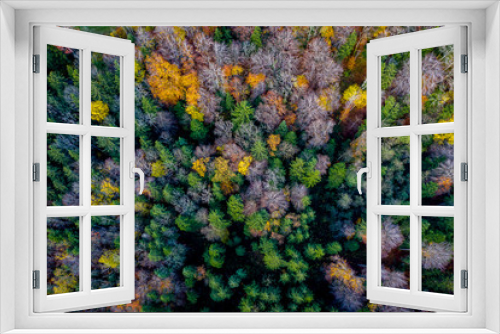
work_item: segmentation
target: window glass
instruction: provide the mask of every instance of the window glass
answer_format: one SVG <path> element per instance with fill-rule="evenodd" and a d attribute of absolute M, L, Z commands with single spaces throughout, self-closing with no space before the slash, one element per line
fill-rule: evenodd
<path fill-rule="evenodd" d="M 80 169 L 79 160 L 80 137 L 75 135 L 47 134 L 47 206 L 76 206 L 80 205 L 80 177 L 79 173 Z"/>
<path fill-rule="evenodd" d="M 410 168 L 410 136 L 394 137 L 381 138 L 381 156 L 382 160 L 381 169 L 381 205 L 409 205 L 410 195 L 410 180 L 409 176 Z"/>
<path fill-rule="evenodd" d="M 422 54 L 422 124 L 453 122 L 454 118 L 454 55 L 453 44 L 447 46 L 443 46 L 421 50 Z"/>
<path fill-rule="evenodd" d="M 422 226 L 422 291 L 450 294 L 454 294 L 454 263 L 453 259 L 454 243 L 454 219 L 450 217 L 423 217 L 421 222 Z"/>
<path fill-rule="evenodd" d="M 91 94 L 92 98 L 91 105 L 91 125 L 120 127 L 120 57 L 96 52 L 92 52 L 91 73 Z"/>
<path fill-rule="evenodd" d="M 381 216 L 381 256 L 382 260 L 381 275 L 381 286 L 402 289 L 409 289 L 410 255 L 410 217 L 406 216 Z"/>
<path fill-rule="evenodd" d="M 91 143 L 92 149 L 92 178 L 91 193 L 92 205 L 120 205 L 120 145 L 121 141 L 120 138 L 102 137 L 92 137 Z"/>
<path fill-rule="evenodd" d="M 60 123 L 77 124 L 80 122 L 80 99 L 79 77 L 80 55 L 80 50 L 57 46 L 47 45 L 47 121 Z"/>
<path fill-rule="evenodd" d="M 382 111 L 381 115 L 382 127 L 410 125 L 410 52 L 406 52 L 396 54 L 381 56 L 381 91 Z"/>
<path fill-rule="evenodd" d="M 68 217 L 64 218 L 47 218 L 47 294 L 49 295 L 66 293 L 79 291 L 80 253 L 80 239 L 79 235 L 80 217 Z"/>
<path fill-rule="evenodd" d="M 454 187 L 454 133 L 442 133 L 444 134 L 425 135 L 421 136 L 422 146 L 422 205 L 433 205 L 454 206 L 454 201 L 453 193 Z"/>
<path fill-rule="evenodd" d="M 120 286 L 120 216 L 91 216 L 92 232 L 92 257 L 91 261 L 92 289 L 101 289 Z"/>

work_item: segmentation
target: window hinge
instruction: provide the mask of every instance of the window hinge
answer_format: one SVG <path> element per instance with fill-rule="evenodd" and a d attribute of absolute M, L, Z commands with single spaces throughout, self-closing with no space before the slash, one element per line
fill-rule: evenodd
<path fill-rule="evenodd" d="M 33 282 L 33 286 L 32 284 L 33 289 L 40 289 L 40 271 L 38 270 L 34 270 L 33 273 L 33 278 L 32 276 Z"/>
<path fill-rule="evenodd" d="M 33 73 L 40 73 L 40 55 L 36 54 L 34 54 L 33 57 Z"/>
<path fill-rule="evenodd" d="M 468 73 L 468 55 L 463 54 L 462 56 L 461 54 L 461 73 Z"/>
<path fill-rule="evenodd" d="M 468 181 L 468 164 L 466 163 L 461 163 L 461 181 Z"/>
<path fill-rule="evenodd" d="M 461 270 L 461 288 L 463 289 L 467 289 L 468 287 L 468 271 L 466 270 Z"/>
<path fill-rule="evenodd" d="M 34 163 L 33 166 L 33 171 L 32 169 L 33 175 L 33 181 L 38 182 L 40 181 L 40 164 L 38 163 Z"/>

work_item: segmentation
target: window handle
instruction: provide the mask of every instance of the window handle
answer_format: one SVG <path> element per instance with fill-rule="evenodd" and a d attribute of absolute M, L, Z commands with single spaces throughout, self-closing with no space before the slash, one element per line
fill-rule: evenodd
<path fill-rule="evenodd" d="M 134 167 L 134 162 L 131 161 L 129 164 L 130 178 L 134 179 L 135 177 L 135 173 L 139 174 L 140 180 L 140 189 L 139 194 L 142 194 L 144 189 L 144 178 L 145 180 L 144 172 L 139 168 Z"/>
<path fill-rule="evenodd" d="M 362 182 L 361 183 L 362 174 L 365 173 L 367 174 L 367 178 L 371 178 L 371 162 L 367 162 L 367 167 L 363 168 L 360 169 L 357 173 L 357 188 L 360 195 L 362 194 L 361 186 Z"/>

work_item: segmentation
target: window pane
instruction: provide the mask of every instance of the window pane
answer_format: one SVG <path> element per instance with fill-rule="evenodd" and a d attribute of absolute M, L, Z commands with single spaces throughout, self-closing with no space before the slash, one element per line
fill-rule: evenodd
<path fill-rule="evenodd" d="M 92 289 L 100 289 L 120 286 L 120 216 L 94 216 L 91 218 L 92 232 L 92 257 L 91 261 Z"/>
<path fill-rule="evenodd" d="M 381 120 L 382 127 L 410 125 L 410 52 L 404 52 L 402 53 L 394 54 L 381 57 L 381 97 L 382 105 Z"/>
<path fill-rule="evenodd" d="M 76 206 L 80 205 L 79 190 L 79 144 L 80 138 L 76 135 L 47 134 L 47 206 Z"/>
<path fill-rule="evenodd" d="M 409 205 L 410 193 L 410 179 L 409 175 L 410 167 L 410 136 L 403 136 L 405 137 L 381 138 L 381 203 L 383 205 Z"/>
<path fill-rule="evenodd" d="M 453 259 L 454 219 L 449 217 L 422 217 L 422 291 L 450 294 L 454 294 L 453 282 L 454 284 L 454 263 Z"/>
<path fill-rule="evenodd" d="M 382 259 L 381 276 L 381 286 L 404 289 L 409 289 L 410 255 L 410 217 L 406 216 L 382 216 L 381 235 L 381 255 Z"/>
<path fill-rule="evenodd" d="M 447 134 L 423 135 L 422 138 L 422 205 L 431 205 L 454 206 L 453 192 L 454 180 L 454 133 L 445 133 Z"/>
<path fill-rule="evenodd" d="M 454 54 L 453 45 L 444 46 L 426 49 L 422 49 L 422 124 L 449 122 L 453 122 L 454 114 Z"/>
<path fill-rule="evenodd" d="M 79 291 L 79 227 L 80 217 L 70 217 L 68 218 L 47 218 L 47 295 L 75 292 Z"/>
<path fill-rule="evenodd" d="M 98 137 L 92 137 L 91 143 L 92 149 L 92 183 L 91 187 L 92 201 L 92 205 L 120 205 L 120 138 Z"/>
<path fill-rule="evenodd" d="M 57 46 L 47 45 L 47 122 L 53 122 L 73 124 L 78 124 L 80 119 L 79 95 L 79 50 Z"/>
<path fill-rule="evenodd" d="M 91 77 L 91 124 L 94 125 L 120 127 L 120 57 L 100 53 L 92 52 Z"/>

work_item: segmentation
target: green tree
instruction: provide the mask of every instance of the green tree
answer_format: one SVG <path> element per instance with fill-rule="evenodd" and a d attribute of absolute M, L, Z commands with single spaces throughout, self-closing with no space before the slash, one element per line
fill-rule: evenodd
<path fill-rule="evenodd" d="M 220 302 L 224 300 L 229 299 L 232 295 L 231 291 L 223 282 L 222 276 L 218 275 L 209 275 L 209 288 L 211 289 L 210 298 L 216 302 Z"/>
<path fill-rule="evenodd" d="M 333 189 L 337 188 L 342 185 L 345 179 L 346 173 L 346 168 L 345 163 L 340 162 L 342 163 L 337 163 L 332 166 L 329 170 L 327 188 L 329 189 Z"/>
<path fill-rule="evenodd" d="M 200 141 L 204 139 L 207 135 L 209 131 L 209 128 L 204 126 L 203 122 L 199 122 L 201 121 L 195 119 L 191 120 L 191 132 L 190 136 L 192 139 Z"/>
<path fill-rule="evenodd" d="M 394 96 L 388 96 L 385 100 L 382 109 L 382 115 L 383 125 L 386 126 L 392 125 L 396 125 L 396 121 L 403 119 L 409 112 L 409 106 L 403 106 L 398 102 Z"/>
<path fill-rule="evenodd" d="M 320 244 L 308 244 L 306 247 L 305 252 L 305 256 L 310 259 L 313 260 L 317 260 L 322 258 L 325 254 L 324 250 Z"/>
<path fill-rule="evenodd" d="M 249 101 L 243 101 L 239 103 L 231 110 L 231 115 L 232 121 L 234 125 L 234 130 L 237 130 L 242 124 L 250 122 L 253 118 L 254 113 L 254 109 L 252 107 L 248 102 Z"/>
<path fill-rule="evenodd" d="M 227 93 L 226 93 L 225 97 L 224 104 L 223 103 L 226 112 L 230 112 L 233 110 L 235 103 L 234 99 L 231 94 Z"/>
<path fill-rule="evenodd" d="M 204 259 L 206 263 L 215 268 L 222 268 L 225 260 L 225 254 L 226 250 L 224 246 L 220 244 L 211 244 L 204 254 Z"/>
<path fill-rule="evenodd" d="M 261 28 L 258 26 L 256 26 L 251 36 L 250 40 L 257 48 L 261 48 L 262 47 L 261 32 Z"/>
<path fill-rule="evenodd" d="M 308 169 L 306 173 L 302 176 L 301 181 L 307 188 L 311 188 L 313 187 L 321 181 L 321 177 L 320 172 L 319 170 L 309 169 Z"/>
<path fill-rule="evenodd" d="M 282 264 L 282 260 L 279 254 L 276 250 L 274 250 L 266 253 L 263 258 L 263 261 L 266 267 L 271 270 L 276 270 L 280 268 Z"/>
<path fill-rule="evenodd" d="M 269 215 L 266 210 L 261 210 L 259 211 L 254 213 L 245 220 L 245 224 L 251 229 L 255 231 L 262 231 L 264 228 L 268 220 L 269 216 Z"/>
<path fill-rule="evenodd" d="M 166 184 L 163 190 L 163 199 L 164 199 L 166 203 L 172 204 L 175 199 L 180 195 L 180 189 L 176 188 L 173 186 L 169 184 Z"/>
<path fill-rule="evenodd" d="M 305 164 L 304 160 L 300 158 L 296 158 L 290 165 L 290 177 L 292 181 L 300 181 L 300 180 L 305 172 Z"/>
<path fill-rule="evenodd" d="M 355 31 L 353 31 L 350 35 L 345 43 L 339 48 L 337 56 L 340 61 L 344 60 L 344 58 L 348 57 L 352 52 L 357 41 L 357 35 Z"/>
<path fill-rule="evenodd" d="M 425 182 L 427 183 L 423 183 L 422 190 L 422 198 L 433 198 L 439 188 L 438 184 L 434 182 Z"/>
<path fill-rule="evenodd" d="M 332 242 L 332 243 L 327 244 L 326 249 L 326 253 L 330 255 L 334 255 L 339 253 L 342 251 L 342 247 L 340 243 L 336 242 Z"/>
<path fill-rule="evenodd" d="M 235 248 L 235 252 L 237 256 L 244 256 L 246 252 L 245 247 L 241 245 Z"/>
<path fill-rule="evenodd" d="M 302 158 L 296 158 L 290 165 L 290 177 L 292 181 L 299 181 L 305 185 L 306 187 L 311 188 L 318 184 L 321 180 L 321 176 L 320 171 L 315 169 L 315 164 L 316 166 L 317 161 L 316 159 L 312 159 L 306 163 Z"/>
<path fill-rule="evenodd" d="M 185 283 L 188 288 L 193 288 L 196 282 L 197 271 L 195 267 L 193 266 L 187 266 L 182 269 L 182 273 L 185 279 L 184 280 Z"/>
<path fill-rule="evenodd" d="M 258 298 L 258 297 L 260 293 L 260 288 L 258 284 L 254 281 L 251 284 L 247 285 L 244 287 L 244 291 L 249 298 L 254 299 Z"/>
<path fill-rule="evenodd" d="M 228 214 L 230 215 L 233 221 L 239 222 L 243 222 L 245 218 L 245 216 L 243 213 L 244 206 L 240 196 L 238 195 L 232 195 L 229 199 L 227 203 Z"/>
<path fill-rule="evenodd" d="M 381 79 L 381 90 L 385 90 L 390 87 L 398 71 L 396 64 L 397 63 L 391 62 L 388 63 L 384 60 L 386 60 L 387 56 L 383 56 L 382 59 L 381 70 L 382 74 Z"/>
<path fill-rule="evenodd" d="M 174 156 L 171 152 L 171 151 L 158 141 L 155 142 L 155 147 L 159 154 L 160 158 L 167 169 L 173 169 L 176 165 L 176 161 Z"/>
<path fill-rule="evenodd" d="M 190 188 L 194 188 L 198 186 L 201 182 L 202 180 L 200 176 L 196 173 L 192 172 L 189 175 L 188 173 L 187 181 Z"/>
<path fill-rule="evenodd" d="M 231 221 L 224 219 L 224 215 L 220 210 L 216 209 L 210 211 L 208 219 L 209 223 L 216 229 L 219 230 L 223 230 L 230 226 L 231 225 Z"/>
<path fill-rule="evenodd" d="M 258 161 L 266 160 L 268 157 L 268 150 L 266 145 L 263 141 L 259 140 L 257 140 L 254 144 L 251 149 L 251 155 Z"/>
<path fill-rule="evenodd" d="M 275 270 L 279 269 L 282 265 L 283 261 L 278 251 L 274 242 L 268 239 L 260 239 L 260 246 L 261 252 L 263 256 L 263 261 L 267 269 L 271 270 Z"/>
<path fill-rule="evenodd" d="M 290 143 L 291 144 L 296 145 L 297 143 L 297 135 L 294 131 L 290 131 L 284 136 L 283 140 Z"/>
<path fill-rule="evenodd" d="M 285 121 L 282 121 L 279 125 L 277 129 L 276 130 L 276 134 L 280 135 L 281 138 L 285 137 L 288 132 L 288 127 Z"/>
<path fill-rule="evenodd" d="M 220 28 L 218 26 L 215 30 L 214 35 L 214 39 L 216 42 L 223 43 L 224 41 L 224 37 L 222 32 Z"/>
<path fill-rule="evenodd" d="M 222 191 L 220 187 L 220 183 L 216 182 L 214 183 L 213 184 L 212 191 L 216 200 L 222 202 L 220 201 L 224 201 L 226 198 Z"/>
<path fill-rule="evenodd" d="M 344 243 L 345 250 L 346 249 L 350 251 L 350 252 L 354 252 L 358 250 L 360 247 L 359 243 L 355 240 L 349 240 Z"/>
<path fill-rule="evenodd" d="M 145 113 L 147 114 L 156 115 L 158 111 L 158 108 L 152 100 L 146 97 L 143 97 L 141 103 L 142 101 L 142 107 Z"/>
<path fill-rule="evenodd" d="M 199 296 L 197 292 L 193 290 L 187 290 L 186 293 L 186 298 L 190 304 L 196 304 L 198 300 Z"/>
<path fill-rule="evenodd" d="M 175 222 L 181 231 L 192 232 L 198 231 L 202 226 L 202 224 L 201 224 L 193 218 L 181 215 L 176 218 Z"/>

